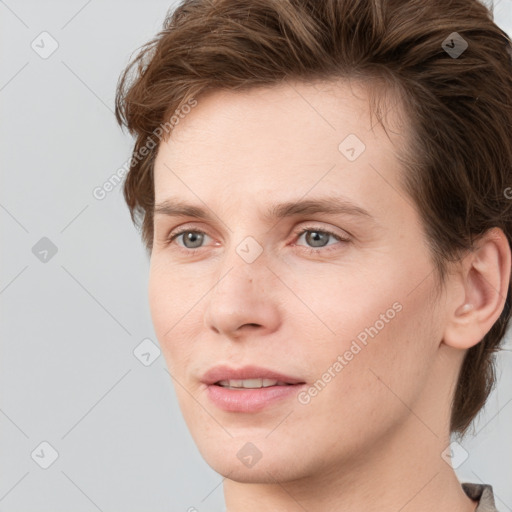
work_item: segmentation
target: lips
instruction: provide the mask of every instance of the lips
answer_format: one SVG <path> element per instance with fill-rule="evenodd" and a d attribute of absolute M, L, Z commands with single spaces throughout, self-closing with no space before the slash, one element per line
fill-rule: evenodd
<path fill-rule="evenodd" d="M 285 400 L 290 400 L 306 386 L 305 382 L 297 377 L 288 375 L 265 368 L 256 366 L 246 366 L 238 369 L 220 365 L 212 368 L 203 375 L 202 381 L 205 385 L 206 394 L 211 403 L 222 410 L 231 413 L 257 413 L 269 407 L 278 407 Z M 254 387 L 259 379 L 261 383 L 276 384 L 265 387 Z M 243 383 L 250 384 L 250 387 L 243 387 Z"/>
<path fill-rule="evenodd" d="M 201 382 L 210 385 L 216 384 L 221 381 L 255 379 L 268 379 L 277 381 L 288 385 L 293 384 L 303 384 L 306 382 L 299 378 L 271 370 L 266 368 L 255 366 L 246 366 L 238 369 L 229 367 L 225 365 L 219 365 L 208 370 L 202 377 Z"/>

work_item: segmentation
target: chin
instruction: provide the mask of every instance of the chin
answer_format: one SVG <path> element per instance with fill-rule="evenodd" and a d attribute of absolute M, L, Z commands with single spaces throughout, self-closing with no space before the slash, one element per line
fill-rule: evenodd
<path fill-rule="evenodd" d="M 301 478 L 305 472 L 303 455 L 298 455 L 293 447 L 287 446 L 276 438 L 277 443 L 273 443 L 271 439 L 259 438 L 248 436 L 244 438 L 236 437 L 227 439 L 222 443 L 217 438 L 214 442 L 208 443 L 203 439 L 197 446 L 205 462 L 217 473 L 231 480 L 243 483 L 274 483 L 278 481 L 289 481 Z"/>
<path fill-rule="evenodd" d="M 246 467 L 239 463 L 216 459 L 214 460 L 210 459 L 205 459 L 208 464 L 214 471 L 230 480 L 242 483 L 249 483 L 272 484 L 278 481 L 281 482 L 298 479 L 300 475 L 296 474 L 297 468 L 292 468 L 284 461 L 267 461 L 266 463 L 261 460 L 254 466 L 250 468 Z"/>

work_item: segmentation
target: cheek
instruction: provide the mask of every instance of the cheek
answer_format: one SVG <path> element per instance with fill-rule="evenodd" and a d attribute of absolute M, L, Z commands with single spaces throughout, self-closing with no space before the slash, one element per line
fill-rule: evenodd
<path fill-rule="evenodd" d="M 168 313 L 173 310 L 172 305 L 174 298 L 174 293 L 171 292 L 167 293 L 168 288 L 168 284 L 157 271 L 150 269 L 148 288 L 148 299 L 151 317 L 154 329 L 161 344 L 164 340 L 164 335 L 167 330 L 172 327 L 173 317 Z"/>
<path fill-rule="evenodd" d="M 343 357 L 344 364 L 332 383 L 319 394 L 318 405 L 321 409 L 326 408 L 337 424 L 343 423 L 351 432 L 374 432 L 379 435 L 407 417 L 428 382 L 430 368 L 434 364 L 437 344 L 435 338 L 434 321 L 425 304 L 428 299 L 426 293 L 404 294 L 397 293 L 398 301 L 378 300 L 366 303 L 368 315 L 357 318 L 356 310 L 349 325 L 339 326 L 347 335 L 340 338 L 337 350 L 332 344 L 329 358 L 322 357 L 319 366 L 319 376 L 336 361 L 338 354 Z M 399 304 L 392 314 L 389 308 L 392 304 Z M 388 322 L 380 319 L 382 313 Z M 329 404 L 337 405 L 329 409 Z"/>
<path fill-rule="evenodd" d="M 179 266 L 171 264 L 163 253 L 152 257 L 149 273 L 148 294 L 150 310 L 155 322 L 155 328 L 164 329 L 164 333 L 174 326 L 178 327 L 178 321 L 186 316 L 188 311 L 192 314 L 195 310 L 191 309 L 201 296 L 200 288 L 206 286 L 203 280 L 197 277 L 198 274 Z"/>
<path fill-rule="evenodd" d="M 345 275 L 343 279 L 318 279 L 315 284 L 323 285 L 324 294 L 309 289 L 310 306 L 335 334 L 325 335 L 326 329 L 319 331 L 307 351 L 309 363 L 314 370 L 313 381 L 318 383 L 316 394 L 311 400 L 312 407 L 338 416 L 340 422 L 357 422 L 369 416 L 379 416 L 381 422 L 386 422 L 386 413 L 395 414 L 399 417 L 408 410 L 404 405 L 413 403 L 428 379 L 428 372 L 435 360 L 438 333 L 437 322 L 428 306 L 432 298 L 432 278 L 425 279 L 425 268 L 396 264 L 386 266 L 387 271 L 370 279 L 354 273 Z M 298 295 L 307 293 L 308 287 L 296 282 Z M 373 428 L 361 424 L 360 428 Z"/>
<path fill-rule="evenodd" d="M 163 267 L 152 262 L 149 275 L 148 290 L 148 301 L 153 326 L 169 370 L 173 375 L 179 367 L 183 366 L 184 362 L 190 358 L 191 341 L 194 336 L 193 328 L 190 324 L 191 319 L 195 318 L 193 306 L 198 299 L 193 299 L 190 292 L 190 287 L 185 286 L 177 273 L 163 271 Z"/>

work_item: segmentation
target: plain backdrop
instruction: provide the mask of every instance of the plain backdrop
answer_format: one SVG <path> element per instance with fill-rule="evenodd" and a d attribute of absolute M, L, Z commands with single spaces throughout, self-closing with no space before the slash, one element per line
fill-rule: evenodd
<path fill-rule="evenodd" d="M 116 82 L 132 53 L 160 30 L 166 13 L 173 4 L 168 1 L 74 0 L 70 1 L 0 0 L 0 147 L 1 163 L 0 214 L 2 234 L 0 276 L 1 324 L 0 381 L 0 512 L 187 511 L 219 511 L 223 509 L 222 479 L 200 457 L 180 413 L 170 377 L 152 327 L 147 298 L 147 279 L 149 262 L 123 199 L 120 184 L 99 200 L 93 193 L 128 161 L 133 140 L 117 126 L 113 113 Z M 475 424 L 475 435 L 462 442 L 464 460 L 456 470 L 461 481 L 491 483 L 500 512 L 512 510 L 512 342 L 498 357 L 499 384 Z M 495 21 L 512 34 L 512 0 L 495 1 Z"/>

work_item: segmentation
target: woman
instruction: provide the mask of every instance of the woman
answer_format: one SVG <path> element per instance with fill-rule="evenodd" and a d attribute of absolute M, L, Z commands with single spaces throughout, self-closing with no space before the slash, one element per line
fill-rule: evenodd
<path fill-rule="evenodd" d="M 189 430 L 206 462 L 223 477 L 227 511 L 494 511 L 492 485 L 458 481 L 454 470 L 469 455 L 459 442 L 484 404 L 494 383 L 493 354 L 500 347 L 510 315 L 512 211 L 506 190 L 512 182 L 512 43 L 477 0 L 434 1 L 316 0 L 186 0 L 167 17 L 163 30 L 143 48 L 119 79 L 115 116 L 137 138 L 123 192 L 133 219 L 142 223 L 142 237 L 151 258 L 149 292 L 152 319 Z"/>

